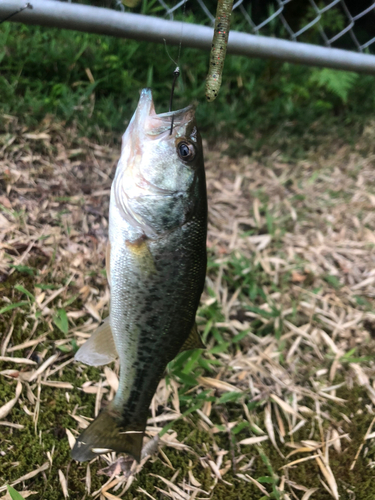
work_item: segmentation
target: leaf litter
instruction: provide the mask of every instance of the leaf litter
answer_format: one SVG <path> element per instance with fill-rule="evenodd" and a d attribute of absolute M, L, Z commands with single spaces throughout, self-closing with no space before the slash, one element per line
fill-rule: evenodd
<path fill-rule="evenodd" d="M 160 494 L 173 499 L 227 498 L 232 487 L 252 487 L 252 498 L 350 498 L 351 492 L 362 492 L 349 473 L 361 465 L 374 480 L 374 469 L 375 341 L 375 236 L 375 158 L 361 153 L 361 137 L 356 149 L 343 146 L 330 150 L 307 152 L 305 161 L 283 159 L 281 152 L 265 157 L 258 155 L 233 159 L 225 154 L 225 144 L 211 150 L 206 144 L 206 163 L 209 200 L 208 265 L 207 284 L 198 313 L 198 325 L 208 349 L 185 354 L 172 363 L 153 400 L 141 464 L 110 452 L 77 470 L 88 498 L 158 498 Z M 96 145 L 48 119 L 37 130 L 25 131 L 8 115 L 8 132 L 0 138 L 4 153 L 0 163 L 0 305 L 1 344 L 0 375 L 9 389 L 0 403 L 0 414 L 4 431 L 1 443 L 2 460 L 7 460 L 14 433 L 25 431 L 15 418 L 22 411 L 31 420 L 36 436 L 45 408 L 47 388 L 62 392 L 70 420 L 63 437 L 71 449 L 76 436 L 114 395 L 118 385 L 119 362 L 98 370 L 95 379 L 71 358 L 108 312 L 109 292 L 103 270 L 107 234 L 109 193 L 119 149 L 110 145 Z M 22 484 L 25 495 L 36 489 L 31 479 L 52 471 L 53 451 L 49 449 L 44 456 L 52 458 L 8 483 L 13 486 Z M 78 498 L 70 486 L 68 463 L 60 463 L 55 471 L 62 498 Z M 140 481 L 154 463 L 160 472 L 151 476 L 159 481 L 147 491 Z M 190 466 L 176 470 L 168 455 L 171 449 Z M 75 391 L 91 399 L 91 411 L 76 403 Z M 198 446 L 187 438 L 197 428 L 207 439 Z M 191 431 L 182 439 L 174 427 L 183 420 Z M 301 468 L 310 462 L 315 482 Z M 100 479 L 100 488 L 95 490 L 93 467 Z M 72 370 L 77 372 L 77 380 L 63 378 Z M 259 462 L 269 475 L 258 476 Z"/>

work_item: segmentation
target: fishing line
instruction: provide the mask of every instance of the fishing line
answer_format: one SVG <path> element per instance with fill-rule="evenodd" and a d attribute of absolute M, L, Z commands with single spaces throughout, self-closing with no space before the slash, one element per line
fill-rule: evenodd
<path fill-rule="evenodd" d="M 169 107 L 169 112 L 173 111 L 172 110 L 172 105 L 174 92 L 175 86 L 177 79 L 180 74 L 180 70 L 178 66 L 176 66 L 176 68 L 173 73 L 174 77 L 173 78 L 171 93 Z M 174 120 L 174 115 L 172 115 L 171 122 L 170 134 L 168 135 L 172 135 Z"/>
<path fill-rule="evenodd" d="M 166 52 L 169 58 L 176 66 L 176 67 L 173 73 L 173 79 L 170 98 L 169 107 L 169 112 L 173 111 L 172 110 L 172 105 L 174 93 L 174 90 L 177 79 L 180 73 L 180 70 L 178 64 L 171 56 L 168 50 L 167 43 L 165 38 L 163 38 L 164 43 Z M 174 121 L 174 117 L 172 115 L 171 122 L 170 135 L 172 135 L 173 125 Z M 180 56 L 181 44 L 181 40 L 179 49 L 178 58 L 178 60 Z"/>
<path fill-rule="evenodd" d="M 163 38 L 164 43 L 166 52 L 170 60 L 178 67 L 178 65 L 174 59 L 172 58 L 170 54 L 167 46 L 167 42 L 165 38 Z M 178 55 L 178 59 L 180 54 L 180 52 Z"/>
<path fill-rule="evenodd" d="M 16 15 L 26 9 L 33 9 L 33 7 L 29 2 L 25 4 L 26 5 L 18 9 L 14 12 L 9 15 L 5 18 L 1 20 L 0 19 L 0 24 L 8 20 L 12 17 Z"/>
<path fill-rule="evenodd" d="M 170 98 L 169 107 L 169 112 L 173 111 L 172 110 L 172 106 L 175 87 L 177 79 L 180 74 L 180 69 L 178 65 L 179 63 L 181 53 L 182 43 L 183 21 L 181 23 L 181 31 L 179 47 L 177 62 L 170 56 L 167 46 L 166 40 L 164 38 L 165 48 L 168 56 L 171 60 L 176 66 L 175 70 L 173 72 L 173 78 Z M 187 0 L 184 0 L 183 7 L 183 20 L 185 19 L 186 11 L 186 4 Z M 172 114 L 171 120 L 170 135 L 172 135 L 174 122 L 174 117 Z"/>

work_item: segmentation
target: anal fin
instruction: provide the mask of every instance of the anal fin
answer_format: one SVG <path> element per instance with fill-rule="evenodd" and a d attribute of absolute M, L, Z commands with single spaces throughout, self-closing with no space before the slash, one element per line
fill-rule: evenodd
<path fill-rule="evenodd" d="M 88 340 L 80 347 L 75 356 L 75 360 L 91 366 L 100 366 L 105 365 L 115 360 L 118 356 L 109 321 L 109 317 L 107 317 L 101 325 L 96 329 Z"/>
<path fill-rule="evenodd" d="M 195 348 L 205 349 L 205 346 L 202 341 L 199 333 L 197 327 L 196 323 L 195 322 L 188 337 L 184 343 L 180 350 L 180 352 L 182 352 L 186 350 L 197 349 Z"/>

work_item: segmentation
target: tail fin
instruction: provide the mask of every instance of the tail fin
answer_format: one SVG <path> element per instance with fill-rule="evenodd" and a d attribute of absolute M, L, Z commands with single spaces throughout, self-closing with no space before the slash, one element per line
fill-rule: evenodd
<path fill-rule="evenodd" d="M 140 463 L 143 438 L 146 424 L 146 420 L 142 423 L 138 422 L 126 427 L 122 427 L 115 412 L 110 408 L 104 409 L 92 423 L 82 433 L 77 440 L 75 445 L 71 453 L 72 458 L 80 462 L 90 460 L 94 458 L 99 454 L 109 451 L 121 452 L 129 454 Z"/>

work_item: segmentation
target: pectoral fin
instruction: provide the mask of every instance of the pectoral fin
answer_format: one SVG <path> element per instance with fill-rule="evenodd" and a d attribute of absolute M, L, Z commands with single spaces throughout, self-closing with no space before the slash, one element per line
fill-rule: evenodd
<path fill-rule="evenodd" d="M 107 317 L 102 324 L 98 327 L 87 341 L 80 347 L 75 356 L 75 360 L 76 360 L 91 366 L 100 366 L 105 365 L 115 360 L 118 356 L 109 321 L 109 317 Z"/>
<path fill-rule="evenodd" d="M 155 263 L 147 242 L 147 238 L 143 237 L 134 242 L 127 241 L 126 243 L 127 247 L 131 252 L 136 261 L 137 265 L 141 270 L 144 275 L 148 276 L 156 272 Z"/>
<path fill-rule="evenodd" d="M 195 349 L 198 348 L 202 349 L 206 348 L 202 341 L 199 333 L 197 327 L 196 323 L 194 323 L 194 325 L 189 335 L 189 336 L 184 343 L 180 350 L 180 352 L 187 350 Z"/>

